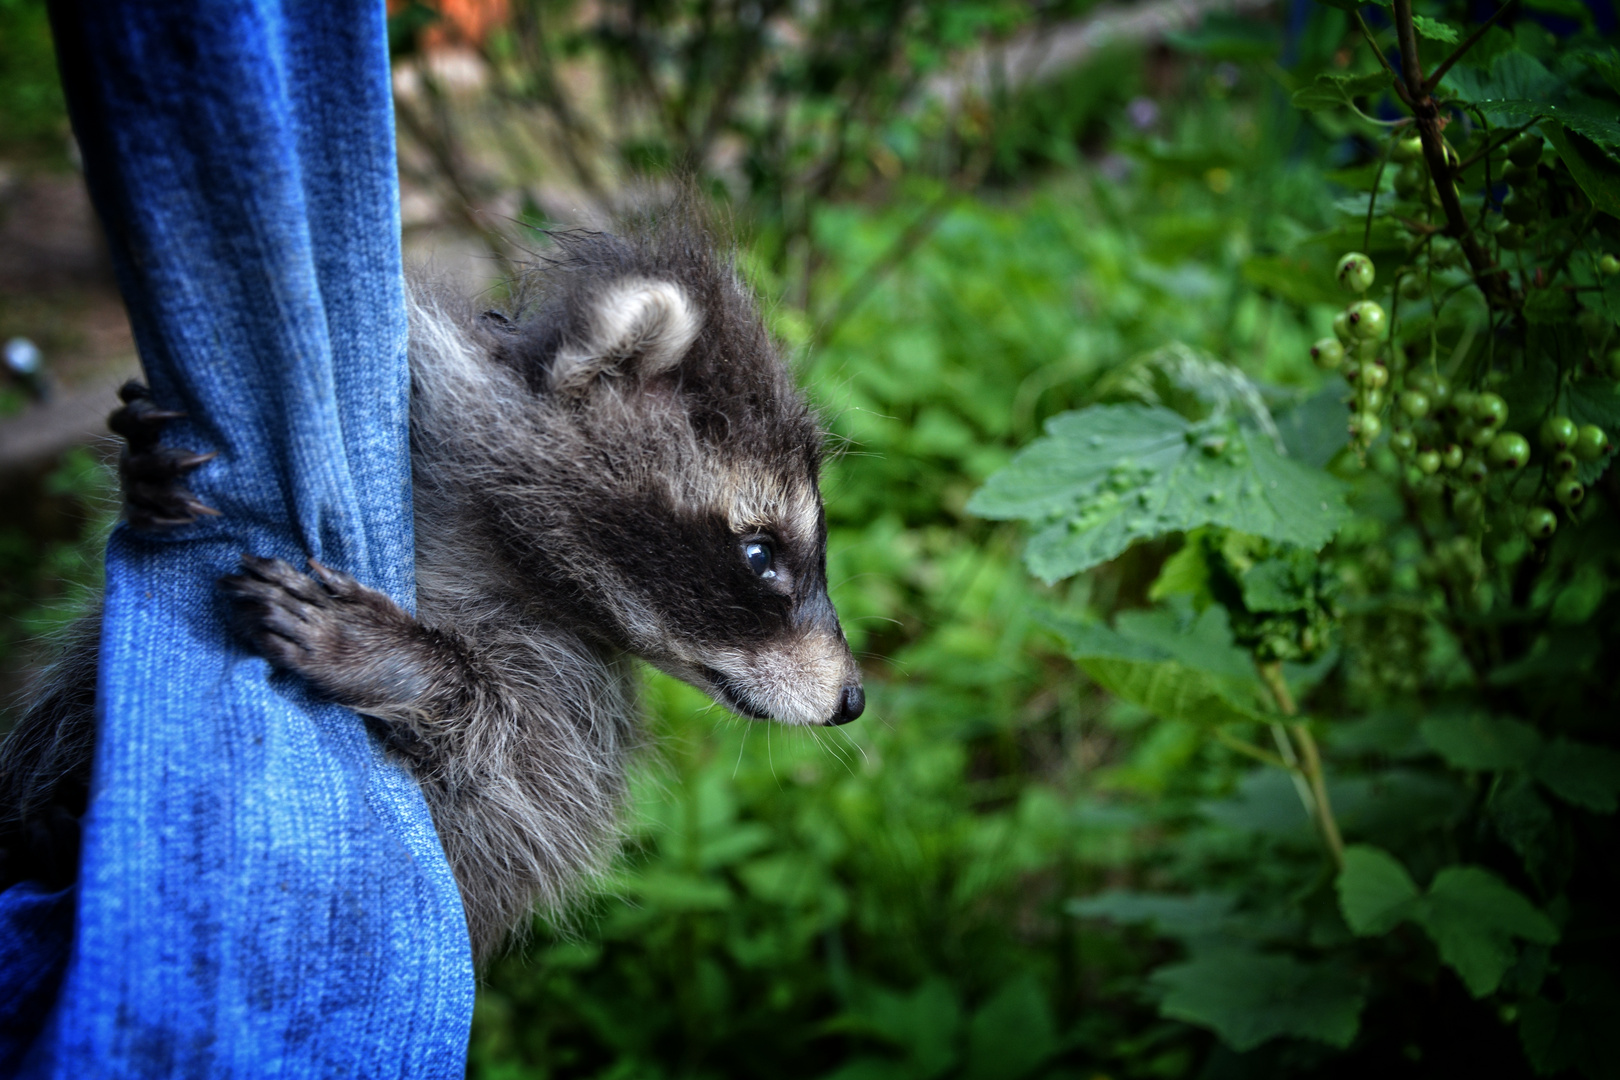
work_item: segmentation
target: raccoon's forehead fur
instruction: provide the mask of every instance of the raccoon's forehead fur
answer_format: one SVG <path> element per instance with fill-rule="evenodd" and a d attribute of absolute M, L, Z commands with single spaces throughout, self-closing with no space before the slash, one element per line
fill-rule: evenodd
<path fill-rule="evenodd" d="M 476 354 L 417 370 L 412 437 L 434 451 L 416 454 L 418 498 L 450 504 L 515 573 L 510 588 L 572 623 L 581 635 L 629 650 L 712 691 L 771 650 L 771 664 L 796 670 L 760 678 L 806 686 L 804 716 L 834 711 L 839 686 L 856 678 L 825 588 L 825 530 L 817 484 L 823 438 L 820 426 L 765 329 L 749 292 L 703 227 L 680 221 L 626 235 L 562 233 L 553 253 L 520 283 L 514 315 L 462 315 L 463 350 Z M 756 537 L 770 542 L 782 572 L 774 588 L 766 587 L 744 561 L 738 545 Z M 420 343 L 444 316 L 432 307 L 416 313 L 412 334 Z M 746 712 L 780 713 L 744 692 L 726 702 Z"/>

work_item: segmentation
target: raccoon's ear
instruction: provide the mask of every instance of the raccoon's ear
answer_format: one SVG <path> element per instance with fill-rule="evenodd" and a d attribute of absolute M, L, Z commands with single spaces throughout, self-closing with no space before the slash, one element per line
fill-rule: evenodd
<path fill-rule="evenodd" d="M 601 375 L 632 375 L 644 378 L 673 369 L 685 355 L 701 329 L 703 315 L 680 286 L 667 280 L 633 279 L 620 281 L 589 300 L 580 337 L 564 345 L 554 357 L 549 380 L 554 391 L 577 394 L 584 391 Z"/>

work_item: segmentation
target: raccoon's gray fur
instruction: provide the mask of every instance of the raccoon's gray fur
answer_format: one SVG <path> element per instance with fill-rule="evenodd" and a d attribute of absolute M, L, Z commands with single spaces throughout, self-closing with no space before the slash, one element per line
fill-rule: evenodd
<path fill-rule="evenodd" d="M 263 655 L 378 723 L 418 775 L 461 890 L 476 955 L 487 956 L 536 906 L 557 908 L 575 884 L 601 871 L 614 852 L 628 757 L 637 742 L 632 656 L 639 656 L 745 715 L 803 725 L 843 723 L 865 707 L 859 676 L 825 589 L 825 524 L 817 484 L 823 434 L 763 327 L 753 301 L 702 227 L 688 222 L 622 236 L 570 233 L 526 283 L 529 299 L 515 322 L 415 288 L 411 308 L 412 446 L 417 544 L 418 615 L 413 619 L 382 595 L 312 561 L 313 578 L 278 560 L 244 558 L 242 572 L 221 583 L 236 603 L 243 633 Z M 69 794 L 88 772 L 88 695 L 46 695 L 0 752 L 0 830 L 16 836 L 62 783 Z"/>

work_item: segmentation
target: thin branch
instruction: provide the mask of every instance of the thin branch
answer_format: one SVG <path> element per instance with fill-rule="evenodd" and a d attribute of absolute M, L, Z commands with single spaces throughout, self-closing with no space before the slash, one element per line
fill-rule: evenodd
<path fill-rule="evenodd" d="M 1319 813 L 1318 822 L 1336 866 L 1342 870 L 1344 865 L 1344 844 L 1332 810 L 1325 784 L 1325 778 L 1317 745 L 1306 724 L 1302 722 L 1295 722 L 1292 726 L 1294 737 L 1299 743 L 1304 756 L 1305 773 L 1309 780 Z"/>
<path fill-rule="evenodd" d="M 1215 727 L 1212 731 L 1217 740 L 1232 750 L 1255 759 L 1265 764 L 1297 774 L 1299 770 L 1279 756 L 1227 732 L 1223 728 Z"/>
<path fill-rule="evenodd" d="M 1289 726 L 1299 749 L 1300 759 L 1296 759 L 1292 746 L 1281 724 L 1273 724 L 1274 736 L 1283 755 L 1294 767 L 1296 787 L 1301 788 L 1301 796 L 1322 834 L 1325 843 L 1337 867 L 1343 869 L 1343 843 L 1327 791 L 1320 753 L 1307 725 L 1295 719 Z M 1257 661 L 1255 669 L 1285 716 L 1297 716 L 1297 707 L 1278 661 L 1261 663 Z"/>
<path fill-rule="evenodd" d="M 1395 91 L 1402 101 L 1410 106 L 1413 100 L 1407 89 L 1402 83 L 1400 76 L 1391 65 L 1378 45 L 1371 31 L 1358 10 L 1354 14 L 1356 22 L 1361 32 L 1373 51 L 1381 66 L 1395 79 L 1394 86 Z"/>
<path fill-rule="evenodd" d="M 1511 129 L 1498 140 L 1489 143 L 1464 159 L 1456 166 L 1456 171 L 1460 174 L 1482 159 L 1493 153 L 1502 146 L 1539 121 L 1532 120 L 1516 128 Z"/>
<path fill-rule="evenodd" d="M 1415 88 L 1418 94 L 1410 100 L 1429 173 L 1437 191 L 1447 224 L 1446 232 L 1457 239 L 1463 250 L 1475 279 L 1492 307 L 1512 306 L 1507 285 L 1501 276 L 1490 272 L 1491 261 L 1469 226 L 1464 214 L 1454 181 L 1455 171 L 1447 159 L 1439 110 L 1432 96 L 1422 89 L 1425 85 L 1414 26 L 1411 0 L 1393 0 L 1393 14 L 1405 77 L 1409 88 Z"/>
<path fill-rule="evenodd" d="M 1503 18 L 1508 13 L 1517 8 L 1519 0 L 1508 0 L 1495 14 L 1472 33 L 1432 72 L 1422 90 L 1426 93 L 1433 93 L 1452 66 L 1487 33 L 1489 29 Z"/>

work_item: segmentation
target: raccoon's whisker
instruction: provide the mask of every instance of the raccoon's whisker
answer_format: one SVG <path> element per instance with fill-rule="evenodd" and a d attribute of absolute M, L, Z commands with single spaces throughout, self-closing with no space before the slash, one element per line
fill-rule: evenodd
<path fill-rule="evenodd" d="M 739 743 L 739 749 L 733 772 L 732 779 L 735 780 L 737 776 L 750 730 L 749 726 L 743 729 L 743 736 Z"/>
<path fill-rule="evenodd" d="M 774 768 L 774 760 L 771 747 L 771 728 L 772 725 L 766 727 L 768 764 L 772 776 L 778 787 L 779 791 L 783 790 L 780 779 L 777 775 Z"/>

